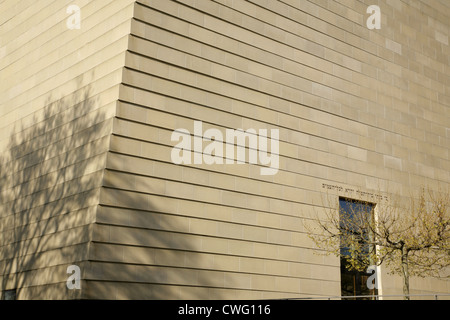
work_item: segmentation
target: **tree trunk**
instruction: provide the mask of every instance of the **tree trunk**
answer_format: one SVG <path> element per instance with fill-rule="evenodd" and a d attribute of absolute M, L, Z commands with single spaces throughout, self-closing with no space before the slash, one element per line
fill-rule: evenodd
<path fill-rule="evenodd" d="M 405 301 L 410 299 L 409 294 L 409 280 L 408 261 L 408 250 L 407 250 L 403 247 L 402 246 L 401 266 L 403 278 L 403 292 Z"/>

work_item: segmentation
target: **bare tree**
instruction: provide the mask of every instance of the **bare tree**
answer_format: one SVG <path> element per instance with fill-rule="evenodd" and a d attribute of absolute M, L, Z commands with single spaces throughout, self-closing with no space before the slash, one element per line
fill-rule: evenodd
<path fill-rule="evenodd" d="M 409 197 L 406 201 L 393 201 L 377 204 L 376 209 L 368 211 L 367 207 L 376 208 L 372 203 L 357 201 L 350 212 L 339 207 L 325 209 L 325 213 L 322 218 L 315 217 L 313 225 L 306 226 L 315 245 L 326 253 L 345 258 L 347 270 L 365 271 L 371 265 L 386 265 L 390 273 L 400 275 L 403 279 L 403 292 L 405 299 L 409 299 L 409 276 L 424 276 L 443 277 L 448 270 L 450 263 L 450 192 L 433 191 L 429 188 L 422 188 L 418 195 Z"/>

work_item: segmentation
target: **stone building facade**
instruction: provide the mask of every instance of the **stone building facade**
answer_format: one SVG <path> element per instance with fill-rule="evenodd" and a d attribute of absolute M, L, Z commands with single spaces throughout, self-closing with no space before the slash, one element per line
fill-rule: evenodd
<path fill-rule="evenodd" d="M 0 291 L 24 299 L 263 299 L 337 296 L 341 294 L 339 258 L 317 254 L 304 226 L 321 205 L 325 194 L 332 191 L 335 196 L 383 201 L 376 195 L 394 190 L 403 197 L 424 185 L 450 187 L 450 7 L 447 0 L 375 1 L 269 0 L 92 0 L 58 1 L 7 0 L 0 3 L 0 231 Z M 450 293 L 450 281 L 431 278 L 411 279 L 411 294 Z M 401 294 L 401 279 L 380 268 L 381 294 Z M 232 132 L 246 136 L 247 149 L 225 138 Z M 68 279 L 79 277 L 79 287 L 69 285 Z M 379 7 L 379 14 L 367 9 L 372 5 Z"/>

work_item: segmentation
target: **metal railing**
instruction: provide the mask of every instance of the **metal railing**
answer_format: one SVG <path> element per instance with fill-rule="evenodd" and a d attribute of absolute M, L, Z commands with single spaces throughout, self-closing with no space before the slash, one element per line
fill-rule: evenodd
<path fill-rule="evenodd" d="M 442 293 L 436 293 L 432 294 L 410 294 L 406 295 L 402 294 L 392 295 L 369 295 L 347 296 L 328 296 L 316 297 L 294 298 L 289 298 L 286 300 L 334 300 L 336 299 L 341 300 L 345 300 L 354 299 L 356 300 L 361 299 L 380 300 L 384 300 L 384 298 L 400 298 L 398 300 L 403 300 L 405 296 L 412 297 L 430 297 L 435 299 L 433 300 L 439 300 L 439 297 L 448 297 L 450 300 L 450 294 Z"/>

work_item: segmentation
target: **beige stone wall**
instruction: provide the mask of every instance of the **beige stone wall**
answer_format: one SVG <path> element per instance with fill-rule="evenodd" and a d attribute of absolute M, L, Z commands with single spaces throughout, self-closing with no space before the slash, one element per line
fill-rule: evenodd
<path fill-rule="evenodd" d="M 304 226 L 327 192 L 340 190 L 339 195 L 362 199 L 362 192 L 371 194 L 395 190 L 403 196 L 425 184 L 449 186 L 449 137 L 449 6 L 443 1 L 419 1 L 410 4 L 379 1 L 382 17 L 381 30 L 369 30 L 366 26 L 368 4 L 358 1 L 209 1 L 199 0 L 161 1 L 139 0 L 136 5 L 116 116 L 93 240 L 91 255 L 102 281 L 92 286 L 91 297 L 137 298 L 275 298 L 340 295 L 339 261 L 335 258 L 315 255 Z M 280 129 L 280 168 L 275 176 L 261 176 L 258 164 L 199 165 L 173 164 L 171 150 L 177 142 L 171 141 L 172 131 L 182 128 L 194 133 L 194 121 L 203 121 L 203 129 Z M 450 292 L 448 281 L 412 281 L 412 292 Z M 401 282 L 383 273 L 383 294 L 401 294 Z"/>
<path fill-rule="evenodd" d="M 80 298 L 83 290 L 70 290 L 66 287 L 67 267 L 74 264 L 80 266 L 84 278 L 92 227 L 95 217 L 114 115 L 116 106 L 133 10 L 132 1 L 27 1 L 7 0 L 0 3 L 0 177 L 1 181 L 0 206 L 0 291 L 17 288 L 17 299 Z M 68 29 L 67 20 L 72 16 L 65 10 L 72 4 L 77 4 L 81 10 L 81 29 Z"/>
<path fill-rule="evenodd" d="M 81 30 L 66 30 L 66 2 L 25 1 L 1 3 L 0 76 L 6 80 L 0 83 L 0 140 L 3 180 L 1 208 L 1 271 L 14 264 L 12 279 L 3 280 L 3 288 L 13 288 L 15 278 L 24 287 L 21 297 L 136 299 L 196 299 L 287 298 L 340 295 L 339 259 L 317 255 L 303 225 L 322 207 L 327 193 L 378 202 L 371 194 L 398 192 L 403 198 L 424 185 L 450 187 L 450 85 L 449 24 L 450 8 L 445 0 L 375 1 L 381 10 L 381 29 L 369 30 L 366 25 L 368 1 L 284 0 L 280 1 L 204 0 L 73 1 L 83 9 Z M 279 171 L 274 175 L 261 175 L 261 164 L 174 164 L 170 155 L 177 142 L 170 139 L 175 129 L 194 130 L 194 121 L 202 121 L 203 129 L 279 129 Z M 412 279 L 412 293 L 450 292 L 448 280 Z M 82 270 L 82 290 L 66 291 L 66 266 L 79 263 Z M 382 272 L 382 294 L 401 294 L 401 281 Z"/>

